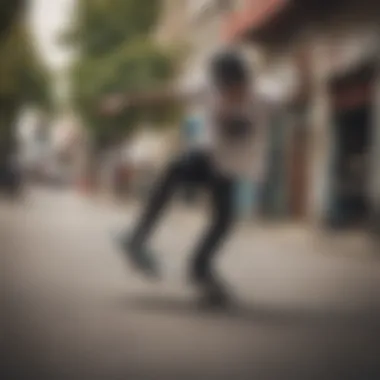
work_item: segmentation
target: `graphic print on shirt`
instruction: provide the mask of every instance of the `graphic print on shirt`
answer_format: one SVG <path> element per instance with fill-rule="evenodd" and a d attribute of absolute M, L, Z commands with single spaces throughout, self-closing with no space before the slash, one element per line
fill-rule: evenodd
<path fill-rule="evenodd" d="M 225 109 L 221 110 L 216 114 L 215 121 L 216 128 L 221 139 L 232 144 L 240 143 L 250 137 L 254 134 L 254 119 L 251 114 L 251 110 L 246 108 L 245 106 L 242 110 L 239 106 L 240 109 Z"/>

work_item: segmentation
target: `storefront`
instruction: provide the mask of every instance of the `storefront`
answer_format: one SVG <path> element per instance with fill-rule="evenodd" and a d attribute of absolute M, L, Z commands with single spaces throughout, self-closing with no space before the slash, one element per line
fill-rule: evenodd
<path fill-rule="evenodd" d="M 287 214 L 299 217 L 307 216 L 310 221 L 320 225 L 325 219 L 332 220 L 343 219 L 354 220 L 374 209 L 380 210 L 380 171 L 378 165 L 380 154 L 380 126 L 379 30 L 377 17 L 378 10 L 374 3 L 363 1 L 342 2 L 334 0 L 322 7 L 315 0 L 265 1 L 246 1 L 244 7 L 226 18 L 224 33 L 226 40 L 232 41 L 243 40 L 259 46 L 270 56 L 266 64 L 275 61 L 284 54 L 291 54 L 298 59 L 298 53 L 303 50 L 306 58 L 305 67 L 300 59 L 300 70 L 311 77 L 301 78 L 301 86 L 307 84 L 300 99 L 295 99 L 288 109 L 291 120 L 287 125 L 290 132 L 282 141 L 288 148 L 286 198 Z M 346 195 L 339 194 L 345 186 L 358 198 L 348 207 Z M 341 214 L 342 209 L 350 209 L 351 216 Z M 363 184 L 362 188 L 355 186 L 354 181 Z M 355 144 L 346 143 L 346 140 L 355 140 Z M 364 69 L 365 65 L 372 65 L 372 69 Z M 349 176 L 342 171 L 353 171 Z"/>
<path fill-rule="evenodd" d="M 334 165 L 332 173 L 333 183 L 332 206 L 332 217 L 335 222 L 351 225 L 368 219 L 371 206 L 369 197 L 370 171 L 370 164 L 371 138 L 374 126 L 372 122 L 374 93 L 373 85 L 375 72 L 372 63 L 365 67 L 359 67 L 357 70 L 330 84 L 332 95 L 332 131 L 335 144 L 334 149 Z"/>
<path fill-rule="evenodd" d="M 327 217 L 329 224 L 340 227 L 355 227 L 366 225 L 371 217 L 374 201 L 373 188 L 377 170 L 373 157 L 376 153 L 378 143 L 375 138 L 378 133 L 378 125 L 375 120 L 376 106 L 376 88 L 377 78 L 379 74 L 374 46 L 376 40 L 373 34 L 362 35 L 356 34 L 362 38 L 350 37 L 340 45 L 340 53 L 332 63 L 328 84 L 331 106 L 331 120 L 332 158 L 330 173 L 330 194 L 329 199 L 330 205 Z"/>
<path fill-rule="evenodd" d="M 373 105 L 374 109 L 373 120 L 374 127 L 372 137 L 373 144 L 370 155 L 371 156 L 370 163 L 370 170 L 372 174 L 370 182 L 370 196 L 372 208 L 371 223 L 371 230 L 379 240 L 380 238 L 380 171 L 379 167 L 380 159 L 380 53 L 378 50 L 377 55 L 377 61 L 376 68 L 377 74 L 374 83 L 374 98 Z"/>

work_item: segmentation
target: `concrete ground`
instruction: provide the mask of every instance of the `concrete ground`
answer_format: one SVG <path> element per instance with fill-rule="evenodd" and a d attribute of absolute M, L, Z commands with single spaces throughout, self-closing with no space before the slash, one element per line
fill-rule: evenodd
<path fill-rule="evenodd" d="M 168 214 L 152 242 L 160 258 L 164 277 L 159 283 L 150 283 L 132 271 L 112 244 L 112 234 L 116 229 L 133 221 L 135 211 L 83 198 L 66 191 L 40 189 L 31 191 L 23 203 L 0 202 L 0 243 L 5 283 L 0 292 L 5 318 L 5 379 L 93 380 L 144 379 L 274 379 L 308 380 L 343 379 L 374 380 L 380 378 L 379 354 L 380 350 L 380 264 L 378 259 L 362 249 L 352 254 L 331 249 L 320 234 L 316 235 L 294 227 L 265 229 L 261 227 L 241 226 L 226 245 L 218 263 L 221 273 L 231 283 L 239 305 L 227 312 L 208 312 L 197 310 L 194 291 L 186 282 L 186 264 L 188 254 L 205 220 L 198 216 L 174 210 Z"/>

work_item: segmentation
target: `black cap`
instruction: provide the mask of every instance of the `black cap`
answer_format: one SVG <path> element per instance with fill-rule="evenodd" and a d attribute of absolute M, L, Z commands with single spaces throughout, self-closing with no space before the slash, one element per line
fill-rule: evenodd
<path fill-rule="evenodd" d="M 249 82 L 249 70 L 245 61 L 241 54 L 233 51 L 224 51 L 218 53 L 212 57 L 209 68 L 209 73 L 214 85 L 224 88 L 228 87 L 232 85 L 241 84 L 245 84 Z"/>

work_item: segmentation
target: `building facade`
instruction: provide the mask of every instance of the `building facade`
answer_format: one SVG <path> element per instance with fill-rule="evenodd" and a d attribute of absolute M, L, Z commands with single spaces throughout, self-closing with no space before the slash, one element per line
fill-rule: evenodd
<path fill-rule="evenodd" d="M 302 217 L 319 224 L 326 221 L 333 224 L 350 221 L 368 220 L 373 210 L 379 210 L 379 171 L 377 167 L 380 148 L 379 138 L 380 130 L 378 105 L 379 67 L 379 47 L 378 6 L 372 2 L 366 1 L 329 2 L 323 5 L 313 0 L 297 1 L 273 0 L 258 1 L 246 0 L 241 9 L 229 15 L 226 19 L 224 29 L 224 38 L 231 41 L 236 40 L 248 41 L 262 50 L 266 58 L 266 65 L 270 72 L 269 76 L 275 77 L 279 70 L 271 62 L 287 61 L 290 71 L 294 71 L 294 84 L 289 91 L 283 91 L 282 103 L 290 117 L 287 123 L 282 123 L 288 132 L 282 142 L 286 147 L 286 168 L 284 172 L 286 179 L 286 205 L 290 216 Z"/>

